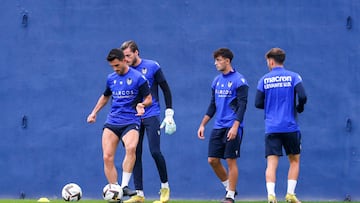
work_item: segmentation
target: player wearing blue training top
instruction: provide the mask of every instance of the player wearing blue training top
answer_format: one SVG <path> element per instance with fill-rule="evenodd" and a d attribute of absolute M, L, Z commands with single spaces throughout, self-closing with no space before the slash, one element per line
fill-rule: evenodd
<path fill-rule="evenodd" d="M 212 95 L 210 104 L 206 113 L 202 120 L 198 130 L 198 137 L 201 139 L 205 139 L 204 131 L 206 125 L 214 115 L 216 115 L 213 129 L 210 136 L 208 152 L 208 162 L 217 176 L 223 184 L 227 192 L 223 203 L 233 203 L 236 195 L 236 187 L 238 179 L 238 168 L 236 159 L 240 157 L 240 147 L 243 135 L 243 121 L 247 103 L 248 91 L 248 86 L 247 82 L 243 76 L 232 68 L 231 62 L 233 58 L 233 53 L 227 48 L 220 48 L 213 53 L 216 69 L 222 73 L 213 80 L 212 87 Z M 226 159 L 228 167 L 228 173 L 222 164 L 220 159 Z"/>
<path fill-rule="evenodd" d="M 264 109 L 265 117 L 265 155 L 267 159 L 266 178 L 266 186 L 268 194 L 268 203 L 277 203 L 275 192 L 276 172 L 280 156 L 282 156 L 282 146 L 284 148 L 290 164 L 288 172 L 288 179 L 287 194 L 285 198 L 288 203 L 300 203 L 295 194 L 295 189 L 299 173 L 301 142 L 301 136 L 299 127 L 296 118 L 297 113 L 302 113 L 307 99 L 300 75 L 285 69 L 283 64 L 285 60 L 285 52 L 279 48 L 272 48 L 265 55 L 270 72 L 264 75 L 258 82 L 255 104 L 256 108 Z"/>
<path fill-rule="evenodd" d="M 145 113 L 142 117 L 141 124 L 139 141 L 136 152 L 137 157 L 134 168 L 134 183 L 137 195 L 133 196 L 128 200 L 124 201 L 124 203 L 141 203 L 145 201 L 145 198 L 143 188 L 143 179 L 142 156 L 143 142 L 145 131 L 147 136 L 150 151 L 157 168 L 161 183 L 160 196 L 160 200 L 154 202 L 163 203 L 168 202 L 170 197 L 170 190 L 168 181 L 168 177 L 165 159 L 160 148 L 160 128 L 165 127 L 165 133 L 172 134 L 176 131 L 176 126 L 173 118 L 174 112 L 172 108 L 172 98 L 170 89 L 162 71 L 159 65 L 156 61 L 140 58 L 138 46 L 134 41 L 130 40 L 123 43 L 121 47 L 125 55 L 125 59 L 130 67 L 138 71 L 148 79 L 153 100 L 152 105 L 147 107 Z M 162 89 L 164 96 L 166 108 L 165 113 L 165 118 L 160 126 L 160 113 L 159 94 L 158 87 Z"/>
<path fill-rule="evenodd" d="M 146 107 L 152 104 L 152 98 L 148 84 L 148 80 L 137 71 L 130 68 L 127 64 L 123 52 L 119 49 L 112 49 L 107 56 L 107 60 L 115 72 L 108 75 L 105 92 L 99 98 L 97 103 L 87 119 L 87 122 L 92 123 L 96 122 L 96 115 L 107 103 L 111 99 L 111 109 L 108 115 L 103 129 L 102 142 L 104 169 L 105 175 L 109 183 L 114 184 L 118 184 L 118 174 L 114 162 L 115 153 L 118 145 L 121 139 L 125 149 L 125 156 L 122 165 L 123 170 L 121 187 L 125 196 L 131 196 L 136 194 L 136 191 L 129 190 L 128 185 L 136 159 L 136 148 L 139 138 L 140 116 L 144 115 Z"/>

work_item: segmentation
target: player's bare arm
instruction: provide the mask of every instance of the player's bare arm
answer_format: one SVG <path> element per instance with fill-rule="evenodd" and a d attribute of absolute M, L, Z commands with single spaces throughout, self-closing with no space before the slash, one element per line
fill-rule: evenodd
<path fill-rule="evenodd" d="M 204 138 L 205 140 L 205 136 L 204 133 L 206 124 L 208 123 L 211 118 L 212 117 L 210 117 L 207 115 L 205 115 L 201 122 L 201 123 L 198 129 L 198 138 L 203 140 Z"/>
<path fill-rule="evenodd" d="M 96 122 L 96 116 L 99 111 L 106 105 L 109 100 L 110 96 L 106 96 L 102 95 L 98 100 L 98 101 L 94 108 L 87 118 L 87 122 L 89 123 L 93 123 Z"/>

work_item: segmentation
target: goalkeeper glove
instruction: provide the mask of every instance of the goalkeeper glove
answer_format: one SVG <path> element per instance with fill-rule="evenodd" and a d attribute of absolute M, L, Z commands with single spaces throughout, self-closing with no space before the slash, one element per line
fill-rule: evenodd
<path fill-rule="evenodd" d="M 160 128 L 164 128 L 165 126 L 165 133 L 170 135 L 174 133 L 176 130 L 176 125 L 174 119 L 173 120 L 174 110 L 169 108 L 165 110 L 165 117 L 162 122 L 160 126 Z"/>

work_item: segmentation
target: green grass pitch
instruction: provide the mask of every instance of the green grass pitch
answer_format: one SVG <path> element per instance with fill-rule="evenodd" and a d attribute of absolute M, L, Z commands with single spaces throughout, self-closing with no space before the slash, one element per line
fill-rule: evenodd
<path fill-rule="evenodd" d="M 32 200 L 24 199 L 26 200 L 4 199 L 0 199 L 0 203 L 36 203 L 37 201 L 36 199 Z M 183 200 L 172 200 L 168 202 L 171 203 L 211 203 L 220 202 L 219 200 L 207 201 L 203 201 Z M 302 201 L 302 203 L 345 203 L 342 201 Z M 101 200 L 80 200 L 79 203 L 107 203 L 107 201 Z M 268 201 L 250 201 L 240 200 L 242 201 L 237 201 L 235 202 L 242 203 L 265 203 Z M 67 203 L 63 200 L 51 200 L 50 198 L 50 203 Z M 154 201 L 152 200 L 148 200 L 150 201 L 145 201 L 145 203 L 151 203 Z M 285 201 L 279 201 L 279 203 L 285 203 Z M 353 201 L 350 203 L 360 203 L 360 202 L 357 202 Z"/>

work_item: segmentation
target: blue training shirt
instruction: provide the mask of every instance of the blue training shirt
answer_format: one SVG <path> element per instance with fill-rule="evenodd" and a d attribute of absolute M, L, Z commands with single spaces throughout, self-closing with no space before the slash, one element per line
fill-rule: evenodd
<path fill-rule="evenodd" d="M 144 96 L 147 96 L 150 92 L 146 78 L 141 74 L 137 71 L 130 68 L 126 74 L 122 75 L 115 73 L 109 74 L 107 80 L 106 89 L 104 93 L 105 96 L 112 96 L 111 110 L 107 117 L 106 123 L 117 125 L 140 124 L 140 117 L 134 114 L 137 114 L 136 107 L 137 103 L 141 102 Z"/>
<path fill-rule="evenodd" d="M 214 129 L 228 128 L 232 126 L 235 120 L 237 120 L 237 115 L 232 106 L 232 102 L 237 99 L 237 89 L 241 86 L 245 85 L 248 86 L 247 82 L 243 75 L 238 72 L 234 70 L 225 75 L 223 74 L 218 75 L 213 81 L 212 86 L 213 93 L 214 93 L 216 109 L 216 115 L 214 125 Z M 239 126 L 243 127 L 243 122 L 241 122 Z"/>
<path fill-rule="evenodd" d="M 299 127 L 297 123 L 296 118 L 295 105 L 296 103 L 295 86 L 303 81 L 300 75 L 294 72 L 285 69 L 281 67 L 275 67 L 270 72 L 266 74 L 259 80 L 258 84 L 257 89 L 265 94 L 264 108 L 265 118 L 265 133 L 282 133 L 299 131 Z"/>
<path fill-rule="evenodd" d="M 141 59 L 141 63 L 137 66 L 130 66 L 130 67 L 135 69 L 144 75 L 149 82 L 149 84 L 152 96 L 152 105 L 149 106 L 145 108 L 145 114 L 141 117 L 146 118 L 154 116 L 159 116 L 160 114 L 160 108 L 158 90 L 158 84 L 164 81 L 165 79 L 162 74 L 158 74 L 158 77 L 154 77 L 158 71 L 161 71 L 160 66 L 156 61 L 145 59 Z"/>

